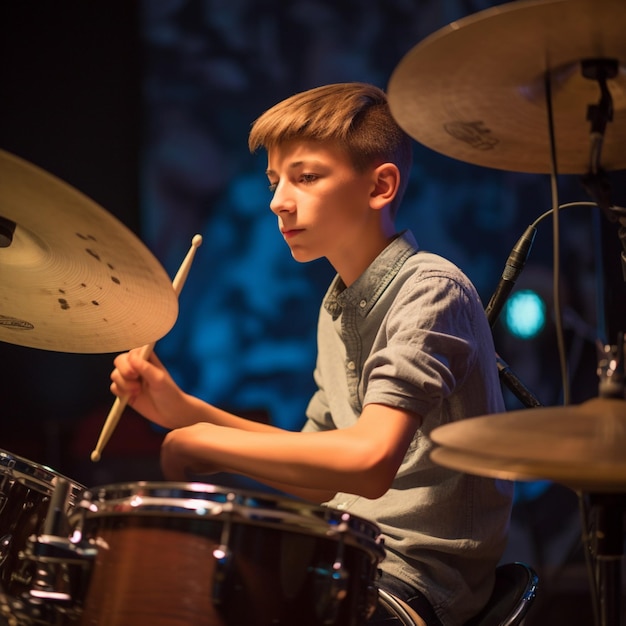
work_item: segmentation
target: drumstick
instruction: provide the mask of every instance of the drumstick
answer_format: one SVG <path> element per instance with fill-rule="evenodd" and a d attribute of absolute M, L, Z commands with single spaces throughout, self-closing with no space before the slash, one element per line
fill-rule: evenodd
<path fill-rule="evenodd" d="M 101 457 L 101 453 L 113 432 L 129 400 L 129 396 L 122 396 L 116 398 L 112 407 L 107 417 L 96 446 L 91 455 L 91 460 L 95 462 L 99 461 Z M 197 248 L 201 245 L 202 241 L 201 235 L 197 234 L 193 237 L 191 246 L 172 282 L 175 293 L 179 296 L 190 269 Z M 143 359 L 148 359 L 154 348 L 155 342 L 142 346 L 140 354 Z"/>

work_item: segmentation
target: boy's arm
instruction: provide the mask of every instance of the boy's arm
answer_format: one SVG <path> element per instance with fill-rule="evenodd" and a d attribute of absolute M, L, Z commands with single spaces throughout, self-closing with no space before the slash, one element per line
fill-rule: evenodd
<path fill-rule="evenodd" d="M 349 428 L 319 432 L 296 433 L 274 429 L 263 432 L 201 423 L 171 431 L 164 440 L 161 459 L 163 472 L 168 480 L 185 480 L 189 471 L 224 471 L 242 474 L 291 494 L 313 501 L 322 501 L 340 491 L 370 498 L 380 497 L 388 490 L 421 421 L 419 416 L 402 410 L 377 404 L 366 405 L 356 424 Z"/>

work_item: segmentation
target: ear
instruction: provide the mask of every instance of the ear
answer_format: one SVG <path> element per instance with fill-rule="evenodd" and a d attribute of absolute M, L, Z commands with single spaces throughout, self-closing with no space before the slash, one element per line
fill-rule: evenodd
<path fill-rule="evenodd" d="M 398 191 L 400 183 L 400 174 L 397 166 L 392 163 L 383 163 L 375 168 L 372 172 L 373 188 L 370 195 L 370 207 L 378 211 L 388 205 L 395 197 Z"/>

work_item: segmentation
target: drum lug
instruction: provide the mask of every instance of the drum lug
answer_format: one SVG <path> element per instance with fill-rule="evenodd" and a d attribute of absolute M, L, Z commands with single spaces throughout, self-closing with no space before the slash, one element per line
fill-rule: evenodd
<path fill-rule="evenodd" d="M 370 619 L 374 614 L 379 601 L 379 594 L 378 587 L 373 584 L 368 584 L 365 595 L 365 615 L 366 619 Z"/>
<path fill-rule="evenodd" d="M 215 560 L 215 567 L 213 584 L 212 589 L 212 601 L 215 606 L 223 605 L 225 592 L 232 568 L 232 554 L 229 547 L 232 528 L 232 522 L 233 504 L 231 500 L 222 505 L 221 512 L 224 516 L 224 523 L 221 530 L 221 534 L 220 543 L 214 548 L 212 553 Z"/>
<path fill-rule="evenodd" d="M 13 542 L 13 537 L 11 534 L 7 534 L 0 538 L 0 566 L 2 566 L 10 553 L 11 546 Z"/>
<path fill-rule="evenodd" d="M 8 533 L 0 538 L 0 567 L 3 565 L 7 557 L 9 556 L 12 543 L 13 543 L 13 538 L 12 534 Z M 0 513 L 2 513 L 5 507 L 8 499 L 2 490 L 0 493 Z M 6 477 L 2 482 L 2 489 L 4 489 L 6 482 Z"/>
<path fill-rule="evenodd" d="M 232 555 L 227 545 L 221 544 L 213 550 L 213 556 L 215 559 L 215 566 L 213 583 L 212 588 L 212 601 L 214 605 L 219 606 L 223 604 L 224 600 L 224 595 L 231 570 L 232 560 Z"/>
<path fill-rule="evenodd" d="M 73 610 L 78 608 L 78 599 L 82 598 L 89 582 L 93 562 L 97 553 L 97 548 L 86 542 L 74 543 L 69 538 L 47 535 L 32 536 L 24 554 L 20 554 L 20 558 L 28 562 L 30 567 L 22 569 L 24 577 L 23 583 L 29 584 L 28 596 L 32 601 Z"/>
<path fill-rule="evenodd" d="M 335 559 L 331 566 L 314 567 L 314 586 L 318 591 L 316 606 L 317 616 L 321 623 L 330 625 L 336 624 L 341 603 L 346 598 L 348 591 L 349 574 L 343 563 L 345 544 L 345 538 L 350 529 L 348 523 L 349 516 L 345 515 L 342 522 L 328 535 L 337 537 L 337 550 Z"/>
<path fill-rule="evenodd" d="M 21 616 L 26 626 L 33 624 L 50 624 L 65 623 L 60 616 L 63 612 L 71 617 L 70 624 L 81 611 L 79 599 L 83 597 L 90 575 L 92 562 L 97 552 L 90 546 L 86 548 L 72 543 L 68 538 L 46 535 L 30 536 L 24 551 L 19 552 L 19 559 L 23 561 L 22 567 L 11 573 L 11 580 L 26 586 L 27 590 L 12 599 L 11 609 L 13 614 Z"/>
<path fill-rule="evenodd" d="M 337 623 L 339 611 L 342 601 L 347 597 L 349 575 L 347 571 L 340 562 L 337 561 L 329 567 L 317 567 L 313 569 L 314 582 L 313 583 L 316 601 L 315 607 L 317 618 L 321 624 L 330 625 Z"/>
<path fill-rule="evenodd" d="M 76 529 L 74 542 L 69 536 L 70 525 L 66 514 L 70 492 L 70 482 L 66 479 L 58 477 L 49 506 L 43 532 L 30 538 L 24 554 L 19 557 L 35 564 L 29 593 L 31 597 L 55 603 L 67 603 L 73 599 L 73 590 L 79 587 L 86 571 L 89 572 L 97 551 L 83 540 L 80 531 Z"/>

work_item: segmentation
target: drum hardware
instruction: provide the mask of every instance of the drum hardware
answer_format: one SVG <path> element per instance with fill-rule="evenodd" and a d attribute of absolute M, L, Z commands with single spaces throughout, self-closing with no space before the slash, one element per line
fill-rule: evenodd
<path fill-rule="evenodd" d="M 337 553 L 332 564 L 318 565 L 312 568 L 315 594 L 318 599 L 315 605 L 316 614 L 321 624 L 335 624 L 337 619 L 341 603 L 347 597 L 348 589 L 349 573 L 343 565 L 344 539 L 349 528 L 343 520 L 337 527 L 329 531 L 329 535 L 337 539 L 336 549 Z"/>
<path fill-rule="evenodd" d="M 600 397 L 617 399 L 624 398 L 624 391 L 626 387 L 624 362 L 626 358 L 626 347 L 624 341 L 624 334 L 620 333 L 618 337 L 618 344 L 613 346 L 605 345 L 599 355 L 598 369 L 599 385 L 599 393 Z"/>
<path fill-rule="evenodd" d="M 576 174 L 605 219 L 600 222 L 603 247 L 614 243 L 614 232 L 606 226 L 618 224 L 622 280 L 626 280 L 626 209 L 614 205 L 605 171 L 625 169 L 626 163 L 624 150 L 624 81 L 626 4 L 621 0 L 539 0 L 513 2 L 482 11 L 437 31 L 409 51 L 392 74 L 388 89 L 391 110 L 399 124 L 417 141 L 438 152 L 474 164 L 504 170 L 552 175 L 554 234 L 558 234 L 557 174 Z M 531 407 L 523 410 L 473 418 L 439 427 L 432 432 L 434 462 L 458 471 L 511 480 L 555 480 L 573 489 L 593 514 L 594 530 L 585 538 L 595 559 L 591 590 L 595 624 L 610 626 L 618 625 L 624 533 L 623 521 L 626 468 L 623 451 L 626 446 L 626 409 L 624 379 L 623 321 L 626 315 L 626 303 L 613 301 L 604 289 L 604 347 L 598 364 L 599 396 L 577 406 L 569 405 L 562 336 L 558 334 L 566 405 L 558 408 Z M 600 286 L 618 280 L 606 252 L 599 250 Z M 554 273 L 558 276 L 558 241 L 555 236 Z M 589 123 L 588 131 L 581 122 L 584 117 Z"/>
<path fill-rule="evenodd" d="M 418 142 L 444 155 L 477 165 L 503 170 L 531 173 L 552 173 L 550 139 L 546 127 L 546 74 L 550 78 L 555 125 L 555 148 L 560 174 L 586 174 L 589 168 L 589 134 L 580 122 L 585 118 L 589 101 L 594 97 L 594 84 L 581 73 L 581 62 L 598 59 L 617 60 L 623 64 L 626 57 L 626 42 L 623 36 L 626 8 L 622 0 L 531 0 L 495 6 L 454 22 L 425 38 L 408 52 L 393 71 L 388 86 L 389 101 L 392 113 L 402 128 Z M 603 166 L 607 171 L 625 169 L 626 157 L 623 150 L 626 128 L 621 122 L 624 105 L 624 74 L 620 71 L 615 77 L 607 76 L 606 85 L 614 100 L 616 123 L 608 129 L 603 142 Z"/>
<path fill-rule="evenodd" d="M 0 568 L 4 563 L 4 562 L 8 556 L 12 541 L 12 537 L 9 535 L 4 535 L 0 540 Z M 0 512 L 4 502 L 4 497 L 0 507 Z"/>
<path fill-rule="evenodd" d="M 2 505 L 0 512 L 0 534 L 2 545 L 0 564 L 0 581 L 5 592 L 16 597 L 29 590 L 32 580 L 32 569 L 31 564 L 26 557 L 30 554 L 37 537 L 45 535 L 47 530 L 58 530 L 61 537 L 66 531 L 65 516 L 72 511 L 84 490 L 83 486 L 73 482 L 57 473 L 50 468 L 34 463 L 0 449 L 0 489 Z"/>
<path fill-rule="evenodd" d="M 32 623 L 36 620 L 52 624 L 67 620 L 73 623 L 80 615 L 80 601 L 84 596 L 92 565 L 96 552 L 93 546 L 81 540 L 79 532 L 70 537 L 70 525 L 68 515 L 71 486 L 67 479 L 59 477 L 53 493 L 42 534 L 30 536 L 26 549 L 20 555 L 23 565 L 21 569 L 21 583 L 28 589 L 19 595 L 22 611 L 26 611 Z"/>
<path fill-rule="evenodd" d="M 76 555 L 80 552 L 69 545 L 69 517 L 85 488 L 50 469 L 4 451 L 0 451 L 1 493 L 0 528 L 3 538 L 2 559 L 0 565 L 0 612 L 7 616 L 10 626 L 28 626 L 72 623 L 73 600 L 81 596 L 80 584 L 86 579 L 84 566 L 78 564 Z M 83 563 L 86 556 L 80 555 L 79 560 Z"/>
<path fill-rule="evenodd" d="M 379 592 L 381 605 L 395 618 L 400 626 L 417 626 L 424 622 L 407 603 L 382 588 Z"/>
<path fill-rule="evenodd" d="M 221 532 L 220 542 L 212 552 L 215 562 L 214 578 L 211 597 L 214 605 L 218 607 L 224 603 L 225 591 L 230 581 L 230 573 L 232 569 L 232 560 L 233 556 L 229 547 L 232 524 L 232 513 L 233 509 L 231 496 L 227 502 L 219 508 L 219 512 L 225 514 L 224 523 Z"/>
<path fill-rule="evenodd" d="M 366 619 L 370 619 L 374 614 L 379 601 L 379 590 L 378 586 L 370 582 L 367 585 L 364 595 L 364 603 L 363 607 L 359 609 L 359 613 L 365 616 Z"/>
<path fill-rule="evenodd" d="M 511 480 L 553 480 L 571 488 L 579 494 L 590 530 L 585 532 L 584 542 L 589 552 L 584 554 L 590 559 L 592 601 L 594 605 L 594 617 L 601 626 L 615 626 L 620 623 L 621 583 L 624 532 L 623 515 L 626 508 L 626 462 L 623 452 L 626 442 L 626 408 L 624 380 L 624 342 L 622 334 L 618 346 L 604 346 L 598 368 L 600 397 L 591 399 L 580 405 L 517 411 L 469 419 L 437 428 L 432 433 L 433 440 L 441 446 L 432 452 L 432 459 L 440 465 L 474 474 Z"/>
<path fill-rule="evenodd" d="M 0 514 L 2 514 L 8 502 L 8 498 L 7 494 L 10 487 L 10 481 L 13 481 L 11 469 L 15 466 L 15 460 L 11 457 L 5 456 L 3 460 L 2 466 L 5 470 L 0 481 Z M 10 551 L 13 541 L 13 537 L 11 533 L 7 533 L 0 537 L 0 567 L 1 569 L 10 553 Z M 1 530 L 7 530 L 5 527 Z"/>
<path fill-rule="evenodd" d="M 113 626 L 123 622 L 139 626 L 166 626 L 190 622 L 202 626 L 228 626 L 277 624 L 311 626 L 361 626 L 373 612 L 376 604 L 375 577 L 384 553 L 378 529 L 369 522 L 346 513 L 260 493 L 235 491 L 203 483 L 135 483 L 100 487 L 87 491 L 79 506 L 77 530 L 96 550 L 88 588 L 79 606 L 81 625 Z M 176 604 L 161 605 L 167 598 L 177 597 Z"/>
<path fill-rule="evenodd" d="M 77 596 L 71 589 L 79 584 L 88 583 L 88 576 L 93 560 L 96 555 L 96 548 L 91 544 L 78 545 L 63 537 L 57 536 L 40 536 L 35 539 L 33 548 L 25 554 L 24 558 L 36 564 L 37 568 L 31 582 L 29 593 L 33 598 L 56 603 L 68 603 L 75 600 Z"/>
<path fill-rule="evenodd" d="M 602 626 L 610 626 L 620 623 L 622 574 L 621 570 L 624 552 L 624 513 L 626 509 L 626 493 L 603 493 L 599 491 L 592 491 L 588 496 L 588 509 L 595 514 L 595 524 L 592 524 L 591 541 L 590 549 L 595 558 L 595 569 L 592 573 L 595 586 L 593 594 L 596 605 L 596 613 Z M 614 346 L 605 346 L 598 367 L 600 397 L 626 400 L 626 382 L 624 376 L 624 363 L 626 356 L 623 331 L 618 334 L 618 344 Z M 594 562 L 588 563 L 593 568 Z"/>
<path fill-rule="evenodd" d="M 581 177 L 581 181 L 591 197 L 595 199 L 598 205 L 612 222 L 616 219 L 612 212 L 612 206 L 610 196 L 610 187 L 602 167 L 602 151 L 607 124 L 613 121 L 614 113 L 613 98 L 608 86 L 608 80 L 614 79 L 618 76 L 619 68 L 619 63 L 617 59 L 597 58 L 581 60 L 581 73 L 584 78 L 597 82 L 600 92 L 600 98 L 597 104 L 591 104 L 587 106 L 587 119 L 590 123 L 589 168 L 587 174 Z"/>
<path fill-rule="evenodd" d="M 337 624 L 341 604 L 348 594 L 349 573 L 343 565 L 344 544 L 346 535 L 350 532 L 349 520 L 351 516 L 345 515 L 346 519 L 327 531 L 328 536 L 337 539 L 337 554 L 331 564 L 318 564 L 308 567 L 308 571 L 311 575 L 315 599 L 314 610 L 319 624 Z M 234 513 L 239 512 L 245 516 L 249 514 L 254 515 L 254 511 L 246 506 L 238 511 L 232 504 L 232 495 L 230 500 L 219 507 L 217 514 L 225 516 L 219 544 L 212 553 L 216 561 L 212 591 L 212 602 L 218 607 L 225 603 L 224 595 L 226 589 L 232 582 L 233 551 L 229 547 Z M 377 600 L 378 589 L 372 584 L 366 589 L 363 612 L 368 619 L 374 613 Z"/>

